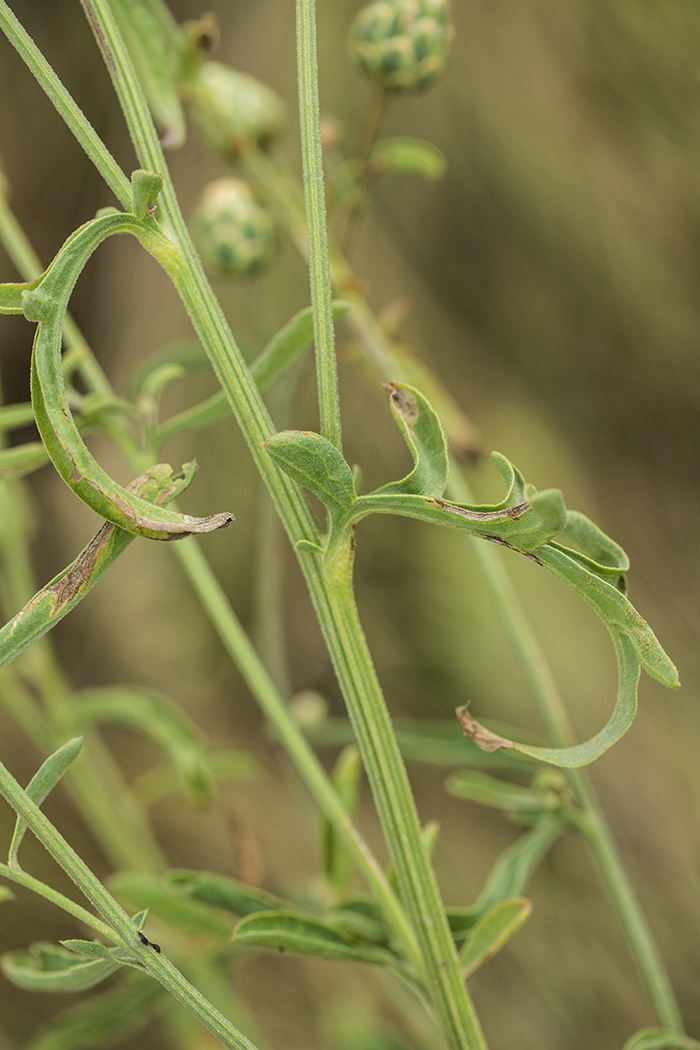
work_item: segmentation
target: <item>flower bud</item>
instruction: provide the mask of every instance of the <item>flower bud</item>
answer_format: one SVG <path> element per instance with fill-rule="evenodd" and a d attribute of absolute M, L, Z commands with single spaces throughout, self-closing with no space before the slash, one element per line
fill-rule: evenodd
<path fill-rule="evenodd" d="M 248 183 L 233 177 L 224 177 L 209 183 L 203 191 L 192 220 L 192 234 L 205 266 L 213 275 L 233 277 L 250 276 L 262 270 L 271 260 L 274 255 L 277 242 L 273 217 L 266 207 L 259 202 Z"/>
<path fill-rule="evenodd" d="M 365 73 L 387 91 L 421 91 L 429 87 L 442 73 L 447 59 L 454 31 L 450 15 L 449 0 L 376 0 L 360 10 L 350 31 L 350 52 Z"/>
<path fill-rule="evenodd" d="M 285 123 L 285 111 L 283 103 L 273 90 L 250 76 L 236 71 L 216 62 L 207 61 L 201 64 L 183 86 L 183 91 L 190 102 L 192 113 L 210 147 L 218 154 L 226 159 L 233 159 L 252 145 L 265 148 L 280 131 Z"/>

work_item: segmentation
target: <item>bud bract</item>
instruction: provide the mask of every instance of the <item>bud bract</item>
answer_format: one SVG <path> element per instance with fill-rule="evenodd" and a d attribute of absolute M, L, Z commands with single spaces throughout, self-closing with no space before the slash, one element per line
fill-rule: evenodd
<path fill-rule="evenodd" d="M 354 22 L 350 34 L 350 47 L 351 53 L 365 73 L 388 91 L 421 91 L 429 87 L 443 72 L 454 32 L 450 14 L 449 0 L 376 0 L 361 9 Z"/>
<path fill-rule="evenodd" d="M 232 159 L 252 146 L 266 147 L 281 130 L 285 122 L 285 109 L 281 100 L 272 89 L 246 74 L 238 72 L 220 63 L 208 61 L 201 64 L 183 86 L 183 90 L 190 103 L 193 115 L 209 145 L 216 153 L 227 159 Z"/>
<path fill-rule="evenodd" d="M 204 188 L 192 221 L 192 234 L 206 268 L 214 275 L 234 277 L 250 276 L 259 272 L 269 263 L 274 255 L 277 242 L 273 217 L 267 208 L 257 200 L 250 186 L 242 180 L 232 177 L 224 177 L 210 183 Z"/>

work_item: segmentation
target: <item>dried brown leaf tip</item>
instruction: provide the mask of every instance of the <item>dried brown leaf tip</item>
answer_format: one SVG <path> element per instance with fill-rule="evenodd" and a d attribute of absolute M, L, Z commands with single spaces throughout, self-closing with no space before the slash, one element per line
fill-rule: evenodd
<path fill-rule="evenodd" d="M 489 731 L 468 714 L 467 704 L 457 708 L 455 712 L 465 737 L 471 739 L 480 749 L 490 752 L 497 750 L 503 747 L 514 747 L 513 742 Z"/>
<path fill-rule="evenodd" d="M 390 400 L 398 413 L 404 420 L 408 426 L 414 426 L 418 419 L 419 413 L 417 401 L 411 391 L 392 383 L 388 383 L 383 385 Z"/>

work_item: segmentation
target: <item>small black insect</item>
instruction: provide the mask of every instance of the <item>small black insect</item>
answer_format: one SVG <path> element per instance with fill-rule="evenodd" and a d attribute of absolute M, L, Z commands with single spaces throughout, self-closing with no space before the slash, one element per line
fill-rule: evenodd
<path fill-rule="evenodd" d="M 159 955 L 161 952 L 161 947 L 156 943 L 152 942 L 139 930 L 137 930 L 138 937 L 143 945 L 149 946 L 155 950 Z"/>

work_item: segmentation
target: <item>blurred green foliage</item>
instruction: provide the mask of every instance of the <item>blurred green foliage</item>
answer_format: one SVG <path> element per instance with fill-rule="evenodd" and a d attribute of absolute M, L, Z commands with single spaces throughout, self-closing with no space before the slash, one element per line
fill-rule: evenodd
<path fill-rule="evenodd" d="M 377 181 L 353 257 L 377 311 L 407 296 L 401 338 L 427 361 L 478 425 L 486 445 L 512 457 L 540 488 L 563 485 L 569 502 L 590 514 L 631 553 L 630 593 L 681 669 L 684 689 L 675 695 L 644 681 L 638 722 L 592 772 L 677 989 L 689 1030 L 700 1029 L 698 832 L 700 717 L 697 712 L 700 559 L 693 524 L 699 511 L 700 275 L 700 11 L 687 0 L 667 3 L 452 0 L 456 32 L 446 78 L 432 93 L 391 102 L 381 134 L 428 138 L 446 157 L 446 175 L 436 183 L 400 174 Z M 139 542 L 55 634 L 61 662 L 75 687 L 94 688 L 131 680 L 173 696 L 216 743 L 259 751 L 266 773 L 251 782 L 226 784 L 214 808 L 197 812 L 172 795 L 153 808 L 159 838 L 170 865 L 219 871 L 288 897 L 313 900 L 320 851 L 294 778 L 166 551 Z M 444 718 L 468 699 L 476 715 L 544 735 L 514 659 L 503 658 L 501 630 L 460 537 L 413 522 L 375 517 L 358 528 L 359 605 L 393 715 Z M 523 929 L 471 983 L 492 1050 L 616 1050 L 635 1027 L 654 1023 L 620 932 L 581 842 L 565 832 L 527 889 L 536 906 Z M 231 980 L 271 1047 L 405 1048 L 432 1045 L 430 1030 L 406 1019 L 402 994 L 356 966 L 255 955 L 234 957 Z M 16 211 L 43 258 L 50 259 L 70 231 L 112 199 L 4 39 L 0 42 L 0 131 L 0 145 Z M 71 306 L 118 391 L 146 355 L 190 330 L 164 275 L 133 245 L 121 242 L 103 246 L 78 284 Z M 254 568 L 264 553 L 257 480 L 233 422 L 223 421 L 207 432 L 176 438 L 166 452 L 174 463 L 197 457 L 200 468 L 187 511 L 231 505 L 237 524 L 207 542 L 207 553 L 245 623 L 264 638 Z M 614 693 L 614 663 L 607 639 L 592 613 L 533 565 L 504 552 L 581 736 L 602 724 Z M 498 814 L 446 795 L 442 770 L 415 764 L 410 767 L 422 815 L 442 821 L 435 862 L 448 904 L 472 905 L 496 857 L 518 834 Z M 14 0 L 13 7 L 121 161 L 134 166 L 116 102 L 79 6 L 62 0 Z M 294 17 L 283 0 L 215 1 L 222 42 L 217 58 L 270 84 L 295 112 Z M 375 398 L 357 372 L 351 339 L 340 326 L 341 390 L 347 455 L 362 466 L 364 492 L 406 472 L 408 459 L 379 389 Z M 284 243 L 276 264 L 255 282 L 216 285 L 237 336 L 252 360 L 308 297 L 305 269 Z M 346 35 L 359 4 L 336 0 L 319 5 L 322 106 L 346 136 L 331 149 L 352 151 L 371 91 L 347 56 Z M 63 569 L 95 531 L 93 518 L 47 469 L 31 480 L 37 584 Z M 342 708 L 311 610 L 288 552 L 282 553 L 290 686 L 321 691 L 337 716 Z M 19 894 L 17 903 L 2 903 L 2 950 L 80 932 L 47 905 Z M 0 985 L 0 1047 L 17 1048 L 64 1002 L 27 995 Z M 7 402 L 27 400 L 29 334 L 22 318 L 6 320 L 0 330 L 2 382 Z M 196 129 L 170 162 L 189 215 L 204 184 L 229 169 L 202 153 Z M 109 871 L 65 795 L 57 793 L 51 816 L 98 873 Z M 157 763 L 157 749 L 116 727 L 107 736 L 130 780 Z M 281 426 L 315 427 L 313 376 L 301 366 L 294 406 L 274 405 Z M 26 782 L 38 765 L 35 752 L 1 712 L 1 744 Z M 206 371 L 164 393 L 167 412 L 182 410 L 216 390 Z M 489 464 L 470 473 L 480 499 L 499 498 Z M 132 1048 L 168 1046 L 168 1036 L 149 1028 L 121 1044 Z M 124 484 L 132 475 L 116 455 L 98 442 L 95 453 Z M 43 855 L 29 839 L 23 844 L 29 870 L 40 870 Z M 371 842 L 379 838 L 368 803 L 358 819 Z M 295 169 L 299 150 L 292 131 L 279 147 Z M 188 0 L 171 4 L 179 21 L 201 14 Z M 13 821 L 3 807 L 0 830 L 9 839 Z M 1 252 L 2 277 L 15 276 Z"/>

